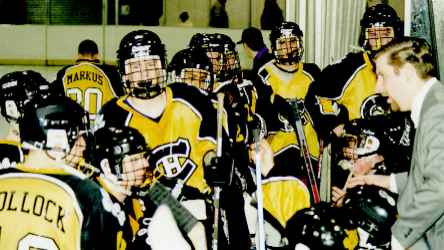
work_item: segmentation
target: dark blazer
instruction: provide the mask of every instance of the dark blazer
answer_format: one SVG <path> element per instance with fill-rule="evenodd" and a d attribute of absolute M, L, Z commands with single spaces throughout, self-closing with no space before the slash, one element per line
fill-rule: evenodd
<path fill-rule="evenodd" d="M 437 82 L 430 89 L 425 98 L 420 114 L 419 124 L 417 126 L 413 150 L 412 160 L 408 176 L 406 173 L 396 175 L 396 181 L 399 192 L 398 204 L 397 205 L 399 215 L 398 219 L 391 229 L 394 236 L 404 247 L 412 249 L 433 249 L 440 250 L 444 249 L 444 87 L 441 83 Z"/>

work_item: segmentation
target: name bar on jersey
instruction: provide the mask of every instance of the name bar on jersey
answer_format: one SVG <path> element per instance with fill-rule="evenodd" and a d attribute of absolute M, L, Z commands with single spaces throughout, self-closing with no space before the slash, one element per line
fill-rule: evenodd
<path fill-rule="evenodd" d="M 38 217 L 49 223 L 54 223 L 57 228 L 62 232 L 65 233 L 64 225 L 65 209 L 52 200 L 47 198 L 42 195 L 38 194 L 31 194 L 25 191 L 26 192 L 21 191 L 17 192 L 14 190 L 9 190 L 7 191 L 0 191 L 0 213 L 13 213 L 11 212 L 20 213 L 24 213 Z"/>
<path fill-rule="evenodd" d="M 100 85 L 104 84 L 103 83 L 103 75 L 99 73 L 93 71 L 79 70 L 81 71 L 76 71 L 65 76 L 66 82 L 66 84 L 71 84 L 72 82 L 84 80 L 92 81 Z"/>

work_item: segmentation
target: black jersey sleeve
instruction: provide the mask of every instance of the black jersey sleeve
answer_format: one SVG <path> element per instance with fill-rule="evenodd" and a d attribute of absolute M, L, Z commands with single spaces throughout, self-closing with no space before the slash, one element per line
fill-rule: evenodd
<path fill-rule="evenodd" d="M 117 67 L 110 65 L 102 64 L 104 65 L 100 65 L 101 69 L 103 70 L 110 80 L 111 85 L 117 97 L 123 96 L 125 93 L 122 80 L 117 68 Z"/>
<path fill-rule="evenodd" d="M 72 65 L 68 65 L 59 70 L 57 73 L 56 79 L 50 84 L 50 91 L 52 94 L 61 95 L 65 95 L 64 90 L 63 82 L 63 78 L 65 74 L 67 68 L 71 66 Z"/>
<path fill-rule="evenodd" d="M 321 71 L 318 65 L 313 63 L 304 63 L 303 65 L 303 69 L 305 73 L 305 74 L 309 74 L 312 79 L 313 77 L 313 80 L 317 80 L 320 76 L 321 75 Z"/>
<path fill-rule="evenodd" d="M 128 114 L 128 112 L 120 107 L 116 102 L 120 99 L 116 98 L 114 98 L 109 101 L 103 105 L 99 112 L 95 122 L 95 130 L 96 130 L 102 127 L 112 125 L 119 126 L 126 125 L 125 122 L 127 118 Z"/>
<path fill-rule="evenodd" d="M 67 180 L 75 192 L 84 216 L 82 228 L 82 249 L 126 249 L 125 244 L 121 237 L 122 233 L 121 232 L 126 220 L 125 214 L 120 204 L 113 202 L 107 193 L 91 180 L 87 179 L 77 182 Z M 97 240 L 101 238 L 107 240 Z"/>
<path fill-rule="evenodd" d="M 268 131 L 277 131 L 279 122 L 278 123 L 277 113 L 278 113 L 272 102 L 273 96 L 273 91 L 271 86 L 267 85 L 265 81 L 269 77 L 269 73 L 265 67 L 259 68 L 258 77 L 258 82 L 255 83 L 256 90 L 258 96 L 256 106 L 256 112 L 265 120 Z"/>
<path fill-rule="evenodd" d="M 317 89 L 319 91 L 316 93 L 318 96 L 325 97 L 335 99 L 340 97 L 349 82 L 361 68 L 366 66 L 364 58 L 363 52 L 358 53 L 349 53 L 342 59 L 336 63 L 329 65 L 322 70 L 319 80 L 321 87 Z"/>
<path fill-rule="evenodd" d="M 319 92 L 318 88 L 321 88 L 321 83 L 318 81 L 314 81 L 310 86 L 304 101 L 305 106 L 311 117 L 313 121 L 314 127 L 319 136 L 324 140 L 330 141 L 331 132 L 335 127 L 348 121 L 348 112 L 346 108 L 342 105 L 331 99 L 322 99 L 315 94 Z M 329 102 L 325 106 L 331 106 L 331 110 L 325 110 L 322 105 L 326 104 L 323 102 Z"/>

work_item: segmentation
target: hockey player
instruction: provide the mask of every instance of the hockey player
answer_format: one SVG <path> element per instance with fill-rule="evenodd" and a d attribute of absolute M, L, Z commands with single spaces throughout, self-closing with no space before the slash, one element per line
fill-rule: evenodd
<path fill-rule="evenodd" d="M 170 65 L 171 69 L 176 76 L 180 71 L 181 77 L 177 80 L 187 82 L 194 81 L 194 87 L 197 82 L 201 90 L 208 94 L 216 108 L 216 94 L 213 83 L 208 84 L 208 79 L 201 77 L 199 82 L 196 76 L 202 76 L 203 68 L 210 72 L 218 65 L 221 66 L 216 78 L 221 79 L 222 74 L 227 80 L 223 82 L 224 86 L 218 86 L 218 92 L 225 93 L 223 114 L 228 113 L 228 126 L 224 121 L 224 126 L 230 132 L 227 134 L 234 135 L 227 143 L 233 146 L 229 149 L 225 149 L 224 156 L 235 160 L 235 174 L 232 179 L 232 184 L 223 189 L 221 205 L 227 219 L 229 227 L 229 233 L 234 237 L 244 234 L 236 232 L 248 231 L 245 227 L 245 215 L 237 209 L 244 207 L 242 197 L 242 193 L 247 190 L 252 191 L 254 186 L 248 167 L 247 140 L 248 131 L 247 127 L 248 123 L 248 114 L 250 114 L 251 95 L 254 95 L 254 89 L 250 82 L 241 82 L 241 84 L 237 84 L 240 70 L 238 63 L 237 53 L 230 38 L 222 34 L 212 34 L 210 35 L 195 35 L 193 39 L 193 44 L 199 37 L 200 43 L 204 46 L 198 47 L 194 46 L 188 49 L 182 51 L 175 55 Z M 214 56 L 221 57 L 217 64 L 212 64 L 207 56 Z M 235 240 L 240 243 L 245 240 Z M 238 245 L 238 247 L 247 247 L 244 245 Z M 195 74 L 191 75 L 191 70 Z M 210 79 L 213 79 L 212 74 Z"/>
<path fill-rule="evenodd" d="M 96 184 L 64 164 L 64 159 L 71 149 L 78 136 L 88 128 L 86 112 L 78 105 L 67 97 L 53 96 L 46 99 L 37 98 L 25 105 L 23 116 L 19 121 L 20 137 L 24 147 L 29 150 L 24 162 L 15 168 L 9 168 L 1 170 L 0 179 L 0 196 L 2 207 L 0 211 L 0 218 L 2 222 L 1 235 L 8 235 L 0 241 L 0 249 L 126 249 L 126 242 L 120 237 L 122 221 L 118 219 L 118 206 L 112 202 L 107 194 Z M 107 240 L 94 240 L 98 238 Z"/>
<path fill-rule="evenodd" d="M 232 135 L 235 146 L 246 147 L 249 140 L 251 140 L 251 135 L 248 126 L 255 118 L 257 94 L 256 90 L 251 81 L 242 78 L 240 63 L 236 46 L 229 36 L 222 34 L 215 34 L 210 37 L 210 42 L 213 45 L 211 54 L 217 54 L 221 57 L 219 61 L 220 65 L 220 69 L 215 75 L 215 84 L 213 88 L 213 93 L 218 93 L 220 92 L 225 94 L 225 108 L 228 113 L 228 119 L 230 130 L 230 135 Z M 214 65 L 213 69 L 219 67 Z"/>
<path fill-rule="evenodd" d="M 175 54 L 168 66 L 168 70 L 172 76 L 172 82 L 186 83 L 186 84 L 197 87 L 198 89 L 202 90 L 206 93 L 212 93 L 213 81 L 212 66 L 211 62 L 207 56 L 205 50 L 198 48 L 188 48 L 180 51 Z"/>
<path fill-rule="evenodd" d="M 162 172 L 164 181 L 170 185 L 180 190 L 183 184 L 193 187 L 204 193 L 208 191 L 208 187 L 203 178 L 203 169 L 202 164 L 203 156 L 206 152 L 215 148 L 215 126 L 216 118 L 211 119 L 215 112 L 207 98 L 196 89 L 183 84 L 172 84 L 166 87 L 166 63 L 165 48 L 158 36 L 153 32 L 146 30 L 139 30 L 128 33 L 121 41 L 118 53 L 119 66 L 128 94 L 120 98 L 116 98 L 107 103 L 101 110 L 101 119 L 98 127 L 114 125 L 125 125 L 137 129 L 144 137 L 148 147 L 152 149 L 152 155 L 150 165 Z M 204 116 L 209 122 L 201 122 Z"/>
<path fill-rule="evenodd" d="M 116 68 L 110 65 L 100 64 L 97 44 L 91 40 L 84 40 L 79 44 L 78 51 L 78 56 L 74 64 L 62 68 L 57 74 L 57 78 L 53 85 L 57 92 L 66 95 L 80 104 L 90 115 L 91 125 L 94 125 L 97 113 L 104 104 L 115 97 L 122 96 L 124 93 L 121 82 L 120 76 Z"/>
<path fill-rule="evenodd" d="M 178 226 L 186 233 L 196 249 L 206 249 L 206 237 L 203 225 L 174 198 L 169 194 L 169 190 L 162 188 L 161 183 L 155 183 L 158 176 L 148 164 L 148 159 L 150 151 L 146 146 L 145 139 L 137 130 L 129 127 L 122 126 L 120 127 L 105 127 L 95 131 L 90 152 L 91 162 L 99 170 L 100 175 L 96 180 L 122 205 L 132 225 L 132 230 L 125 233 L 130 233 L 130 239 L 135 239 L 129 245 L 131 249 L 166 249 L 160 246 L 176 249 L 186 249 L 190 247 L 179 230 Z M 161 204 L 173 207 L 164 209 L 173 211 L 174 219 L 154 217 L 155 212 Z"/>
<path fill-rule="evenodd" d="M 155 33 L 147 30 L 138 30 L 129 33 L 122 38 L 118 52 L 119 67 L 128 95 L 111 100 L 101 110 L 101 119 L 97 127 L 116 125 L 125 125 L 136 129 L 144 136 L 147 146 L 152 150 L 149 159 L 149 165 L 162 174 L 158 181 L 171 189 L 172 195 L 179 199 L 183 197 L 196 200 L 194 204 L 203 215 L 207 217 L 205 200 L 212 191 L 205 176 L 203 160 L 209 152 L 214 152 L 216 148 L 216 113 L 208 97 L 195 88 L 184 84 L 171 84 L 166 87 L 166 61 L 165 48 L 160 39 Z M 187 194 L 189 190 L 194 190 L 195 197 Z"/>
<path fill-rule="evenodd" d="M 270 33 L 271 46 L 275 59 L 264 65 L 259 71 L 259 75 L 263 82 L 257 85 L 259 95 L 258 108 L 258 112 L 265 118 L 270 134 L 268 140 L 275 154 L 275 162 L 283 168 L 273 170 L 271 175 L 288 175 L 289 173 L 301 179 L 310 187 L 309 183 L 305 163 L 316 166 L 319 155 L 319 143 L 316 133 L 313 128 L 310 116 L 306 110 L 303 103 L 308 89 L 312 82 L 317 76 L 319 70 L 316 65 L 301 62 L 304 49 L 302 42 L 302 32 L 296 23 L 290 22 L 284 22 Z M 303 145 L 307 145 L 306 160 L 299 153 L 301 148 L 298 142 L 299 138 L 296 134 L 297 129 L 295 125 L 293 116 L 295 111 L 299 112 L 304 134 L 307 141 Z M 296 156 L 298 158 L 293 161 L 287 160 Z M 297 105 L 292 107 L 287 103 L 291 102 Z"/>
<path fill-rule="evenodd" d="M 319 79 L 310 91 L 308 99 L 308 106 L 315 122 L 316 128 L 320 136 L 326 139 L 330 138 L 330 134 L 333 133 L 338 137 L 342 132 L 343 124 L 347 121 L 359 118 L 363 118 L 371 103 L 375 98 L 376 75 L 375 75 L 372 59 L 373 55 L 383 46 L 394 39 L 402 37 L 402 28 L 400 20 L 395 11 L 389 5 L 383 4 L 378 4 L 367 9 L 361 20 L 361 25 L 360 44 L 366 51 L 355 53 L 349 53 L 341 60 L 324 68 Z"/>
<path fill-rule="evenodd" d="M 20 146 L 20 138 L 18 124 L 18 120 L 22 118 L 25 104 L 27 103 L 36 96 L 47 96 L 48 94 L 49 83 L 37 72 L 28 70 L 29 71 L 17 71 L 6 74 L 0 79 L 0 104 L 1 114 L 6 120 L 9 126 L 9 130 L 6 137 L 0 140 L 0 168 L 13 167 L 24 160 L 24 156 Z"/>
<path fill-rule="evenodd" d="M 267 63 L 259 69 L 259 75 L 261 82 L 255 83 L 259 94 L 257 111 L 266 121 L 268 132 L 266 139 L 271 149 L 273 157 L 273 165 L 263 177 L 262 187 L 264 199 L 264 215 L 266 222 L 266 246 L 271 247 L 286 247 L 285 230 L 288 221 L 298 210 L 308 207 L 313 203 L 318 201 L 317 178 L 312 168 L 317 166 L 317 160 L 319 156 L 319 147 L 316 134 L 312 126 L 310 118 L 303 104 L 308 87 L 317 76 L 319 70 L 316 65 L 301 62 L 304 49 L 302 42 L 302 32 L 296 23 L 290 22 L 284 22 L 270 32 L 270 40 L 273 54 L 275 59 Z M 298 124 L 303 132 L 299 135 Z"/>
<path fill-rule="evenodd" d="M 300 147 L 297 141 L 295 124 L 293 124 L 291 116 L 293 116 L 294 111 L 298 111 L 301 116 L 302 125 L 307 142 L 309 157 L 313 166 L 317 166 L 317 162 L 319 155 L 319 144 L 316 132 L 314 131 L 312 121 L 310 116 L 305 108 L 304 101 L 308 88 L 318 75 L 319 69 L 315 64 L 303 63 L 301 60 L 303 55 L 304 49 L 302 42 L 302 32 L 297 24 L 292 22 L 285 22 L 270 32 L 270 40 L 272 49 L 275 59 L 264 65 L 259 71 L 259 75 L 262 79 L 262 83 L 258 85 L 259 98 L 258 107 L 258 112 L 266 118 L 267 126 L 272 135 L 268 139 L 275 153 L 275 157 L 278 156 L 277 161 L 280 161 L 282 155 L 282 165 L 288 165 L 288 154 L 296 155 L 287 149 L 299 151 Z M 306 176 L 305 166 L 288 166 L 289 169 L 298 169 L 297 172 L 298 177 Z M 293 102 L 296 106 L 291 107 L 286 103 Z M 294 162 L 304 162 L 304 159 L 299 159 Z"/>
<path fill-rule="evenodd" d="M 335 152 L 342 149 L 332 140 L 345 134 L 344 124 L 352 120 L 376 115 L 385 114 L 399 109 L 393 105 L 389 109 L 386 99 L 376 93 L 376 78 L 372 58 L 381 47 L 394 39 L 402 37 L 402 29 L 400 20 L 395 11 L 389 6 L 385 4 L 378 4 L 367 9 L 361 20 L 361 27 L 360 44 L 365 51 L 348 53 L 343 59 L 324 68 L 318 80 L 310 89 L 306 99 L 307 107 L 312 115 L 318 135 L 327 143 L 332 142 L 329 148 L 333 153 L 331 158 L 326 158 L 325 163 L 331 162 L 332 184 L 337 191 L 342 188 L 342 184 L 338 184 L 337 180 L 333 178 L 340 167 L 335 164 L 339 161 L 335 157 Z M 325 192 L 325 199 L 330 200 L 328 186 Z M 328 183 L 330 176 L 326 175 L 321 178 Z"/>

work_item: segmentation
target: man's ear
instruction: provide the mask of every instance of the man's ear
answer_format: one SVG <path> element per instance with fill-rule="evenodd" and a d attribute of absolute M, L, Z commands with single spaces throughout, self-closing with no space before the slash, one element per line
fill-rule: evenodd
<path fill-rule="evenodd" d="M 408 63 L 404 63 L 401 67 L 398 67 L 398 72 L 395 71 L 395 73 L 402 75 L 407 79 L 414 79 L 418 78 L 418 75 L 415 68 L 412 64 Z"/>

